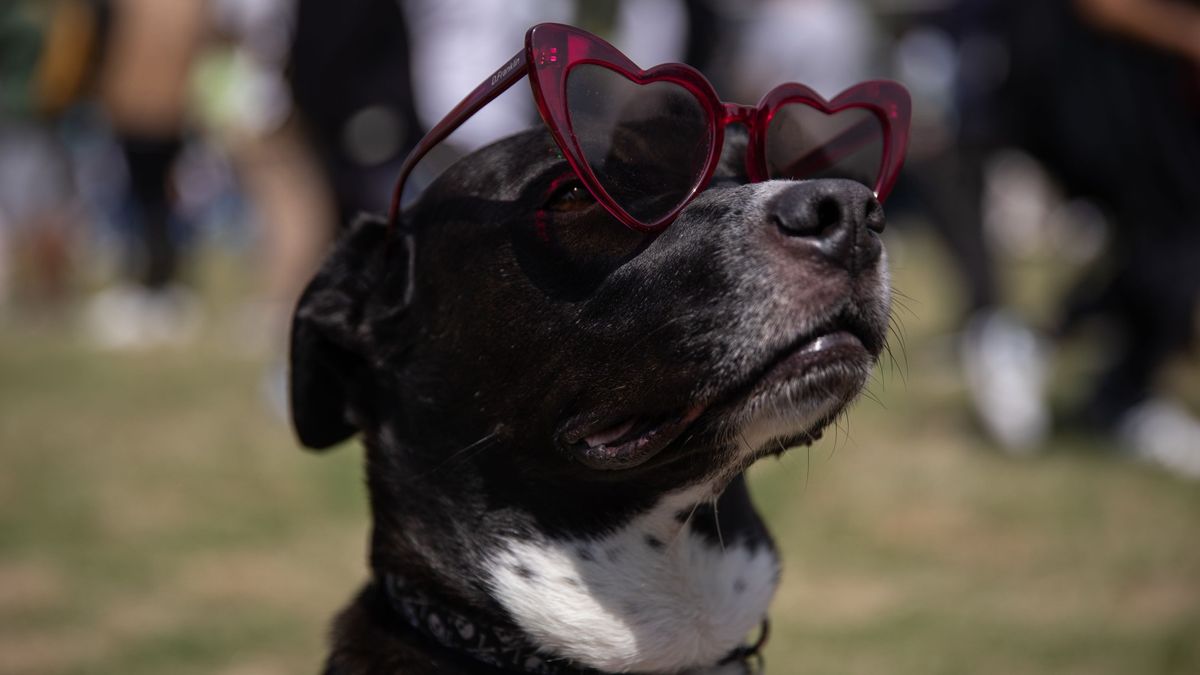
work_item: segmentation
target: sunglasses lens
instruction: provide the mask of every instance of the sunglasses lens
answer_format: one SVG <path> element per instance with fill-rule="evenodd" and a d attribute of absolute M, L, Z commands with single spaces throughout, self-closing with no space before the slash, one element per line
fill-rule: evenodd
<path fill-rule="evenodd" d="M 848 108 L 830 115 L 802 103 L 789 103 L 780 107 L 769 124 L 766 135 L 766 156 L 768 175 L 772 178 L 806 179 L 823 178 L 843 178 L 855 180 L 875 189 L 881 171 L 884 136 L 883 126 L 874 114 L 863 108 Z"/>
<path fill-rule="evenodd" d="M 570 69 L 566 85 L 566 100 L 572 128 L 586 162 L 609 197 L 630 215 L 644 223 L 652 223 L 664 217 L 686 200 L 702 178 L 712 143 L 712 126 L 705 108 L 686 87 L 667 81 L 653 81 L 639 85 L 615 71 L 600 65 L 582 64 Z"/>

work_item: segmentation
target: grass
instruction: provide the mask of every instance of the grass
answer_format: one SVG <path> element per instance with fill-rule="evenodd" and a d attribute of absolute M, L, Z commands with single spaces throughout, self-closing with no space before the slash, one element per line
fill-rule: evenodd
<path fill-rule="evenodd" d="M 363 579 L 367 521 L 358 448 L 349 445 L 320 457 L 298 451 L 286 427 L 269 414 L 258 389 L 265 360 L 244 355 L 227 329 L 239 289 L 248 276 L 220 260 L 207 271 L 210 328 L 191 348 L 122 354 L 94 351 L 62 322 L 0 323 L 0 674 L 212 673 L 235 675 L 317 672 L 328 621 Z M 906 292 L 907 365 L 884 366 L 868 400 L 823 442 L 752 470 L 753 490 L 785 554 L 784 584 L 775 603 L 767 661 L 771 673 L 1054 673 L 1200 673 L 1200 486 L 1123 460 L 1093 437 L 1057 436 L 1046 454 L 1019 460 L 995 452 L 974 432 L 945 332 L 953 303 L 936 250 L 917 236 L 901 243 L 896 285 Z M 1181 364 L 1169 381 L 1197 402 L 1195 364 Z M 1061 390 L 1072 391 L 1085 364 L 1060 371 Z M 1040 296 L 1020 288 L 1017 297 Z"/>

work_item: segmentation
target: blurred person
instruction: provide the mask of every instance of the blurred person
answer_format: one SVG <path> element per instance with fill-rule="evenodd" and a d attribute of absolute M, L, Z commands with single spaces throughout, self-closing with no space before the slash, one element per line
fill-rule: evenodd
<path fill-rule="evenodd" d="M 853 84 L 859 82 L 873 70 L 878 39 L 872 18 L 863 3 L 857 0 L 763 0 L 744 6 L 743 28 L 737 57 L 738 69 L 737 87 L 739 100 L 757 101 L 775 82 L 794 81 L 804 83 L 825 97 L 831 98 Z"/>
<path fill-rule="evenodd" d="M 572 0 L 405 0 L 402 4 L 406 22 L 410 29 L 410 84 L 414 109 L 421 128 L 427 128 L 435 124 L 500 63 L 512 57 L 517 45 L 522 45 L 527 27 L 540 21 L 575 22 L 578 3 Z M 423 187 L 461 156 L 487 143 L 528 128 L 536 121 L 536 113 L 528 96 L 514 95 L 511 91 L 498 98 L 456 131 L 418 166 L 405 197 L 419 193 Z M 615 2 L 604 0 L 590 4 L 590 15 L 608 20 L 616 6 Z M 389 184 L 384 187 L 383 194 L 391 194 Z"/>
<path fill-rule="evenodd" d="M 242 311 L 243 345 L 277 355 L 286 353 L 287 320 L 319 257 L 340 227 L 347 227 L 360 213 L 383 211 L 399 162 L 422 132 L 416 116 L 409 76 L 409 32 L 398 0 L 348 0 L 334 4 L 323 0 L 211 0 L 211 11 L 217 32 L 229 41 L 206 64 L 200 105 L 232 158 L 241 184 L 251 200 L 261 232 L 261 293 Z M 286 414 L 286 373 L 282 360 L 275 361 L 263 379 L 263 389 L 274 411 Z"/>
<path fill-rule="evenodd" d="M 288 321 L 292 308 L 338 226 L 333 193 L 329 179 L 295 106 L 286 70 L 294 46 L 297 0 L 210 0 L 214 31 L 224 39 L 208 50 L 198 74 L 198 105 L 206 124 L 230 158 L 239 184 L 248 197 L 258 231 L 257 256 L 258 292 L 238 311 L 239 345 L 248 352 L 273 356 L 260 385 L 271 411 L 286 416 L 286 372 L 280 355 L 286 353 Z"/>
<path fill-rule="evenodd" d="M 762 92 L 762 83 L 795 78 L 831 98 L 851 83 L 869 78 L 886 52 L 884 35 L 892 35 L 892 66 L 914 97 L 912 139 L 902 176 L 888 212 L 917 210 L 950 250 L 949 260 L 960 278 L 964 304 L 959 347 L 963 371 L 981 425 L 989 437 L 1008 452 L 1031 453 L 1050 430 L 1050 415 L 1043 396 L 1046 367 L 1043 339 L 1014 312 L 1007 309 L 998 285 L 993 253 L 984 231 L 984 163 L 1002 145 L 997 136 L 994 97 L 1001 78 L 993 45 L 972 28 L 988 22 L 977 3 L 889 2 L 873 16 L 858 2 L 767 0 L 748 17 L 739 69 L 744 101 Z"/>
<path fill-rule="evenodd" d="M 169 185 L 173 166 L 182 148 L 188 122 L 188 91 L 191 69 L 206 40 L 209 26 L 208 3 L 202 0 L 108 0 L 111 16 L 99 84 L 99 101 L 124 156 L 129 184 L 131 226 L 134 230 L 123 282 L 96 295 L 89 308 L 88 322 L 94 338 L 102 346 L 127 347 L 186 339 L 197 326 L 199 308 L 191 293 L 180 284 L 180 237 L 174 222 L 173 194 Z"/>
<path fill-rule="evenodd" d="M 1025 142 L 1063 181 L 1070 192 L 1094 198 L 1108 209 L 1115 234 L 1104 268 L 1083 279 L 1069 296 L 1057 335 L 1067 335 L 1093 316 L 1108 320 L 1118 333 L 1106 367 L 1082 413 L 1089 426 L 1116 435 L 1135 456 L 1200 479 L 1200 422 L 1180 404 L 1159 393 L 1157 378 L 1171 359 L 1193 350 L 1200 304 L 1200 203 L 1194 199 L 1200 176 L 1200 2 L 1179 0 L 1077 0 L 1070 4 L 1031 4 L 1019 27 L 1023 33 L 1014 52 L 1014 86 L 1033 105 L 1015 114 Z M 1043 59 L 1051 53 L 1056 57 L 1050 65 Z M 1025 31 L 1039 25 L 1044 32 Z"/>
<path fill-rule="evenodd" d="M 681 60 L 701 70 L 717 84 L 730 79 L 726 53 L 731 47 L 736 3 L 729 0 L 589 0 L 585 2 L 554 0 L 405 0 L 403 4 L 411 38 L 411 81 L 416 113 L 423 127 L 435 124 L 498 64 L 511 57 L 530 26 L 540 22 L 570 23 L 604 36 L 637 63 L 647 67 L 664 62 Z M 537 123 L 537 113 L 528 95 L 511 91 L 492 102 L 426 156 L 408 184 L 406 195 L 412 195 L 461 155 Z"/>
<path fill-rule="evenodd" d="M 0 5 L 0 308 L 6 303 L 18 272 L 31 297 L 43 306 L 60 303 L 68 294 L 71 242 L 79 217 L 72 166 L 58 128 L 60 115 L 77 98 L 88 76 L 97 28 L 97 18 L 85 0 L 55 0 L 51 2 L 11 2 Z"/>
<path fill-rule="evenodd" d="M 958 349 L 962 371 L 977 420 L 988 437 L 1007 453 L 1026 454 L 1038 449 L 1050 430 L 1050 415 L 1044 397 L 1047 358 L 1045 341 L 1009 306 L 1000 289 L 992 239 L 985 230 L 988 209 L 986 165 L 1008 145 L 999 110 L 1008 47 L 997 33 L 996 3 L 986 0 L 933 3 L 915 2 L 889 3 L 883 22 L 894 37 L 892 59 L 899 78 L 906 83 L 914 97 L 913 140 L 897 191 L 896 207 L 917 210 L 947 247 L 950 262 L 958 276 L 964 311 L 959 319 Z"/>
<path fill-rule="evenodd" d="M 989 154 L 1009 145 L 1028 151 L 1060 181 L 1069 197 L 1092 200 L 1106 212 L 1114 234 L 1101 262 L 1070 292 L 1052 338 L 1063 339 L 1093 318 L 1106 319 L 1117 333 L 1103 371 L 1078 417 L 1088 428 L 1116 437 L 1133 455 L 1200 478 L 1200 425 L 1186 409 L 1159 393 L 1156 379 L 1171 358 L 1187 352 L 1195 337 L 1195 317 L 1200 297 L 1200 208 L 1190 194 L 1200 182 L 1200 37 L 1200 5 L 1169 0 L 1072 0 L 1010 2 L 967 0 L 956 4 L 938 18 L 957 41 L 940 47 L 936 39 L 911 47 L 910 54 L 943 54 L 953 85 L 949 127 L 956 137 L 939 152 L 911 152 L 908 177 L 929 200 L 933 219 L 943 232 L 968 283 L 971 320 L 964 335 L 964 358 L 969 382 L 987 429 L 1004 445 L 1017 449 L 1037 447 L 1049 427 L 1044 402 L 1044 359 L 1036 334 L 1004 308 L 996 288 L 994 266 L 983 233 L 982 167 Z"/>
<path fill-rule="evenodd" d="M 544 0 L 405 0 L 404 10 L 412 29 L 412 83 L 415 94 L 415 108 L 423 125 L 427 127 L 436 123 L 492 70 L 497 63 L 504 63 L 523 42 L 525 32 L 529 26 L 540 21 L 572 22 L 575 17 L 575 3 Z M 494 102 L 497 110 L 488 110 L 487 124 L 464 126 L 455 140 L 467 149 L 528 128 L 536 113 L 526 102 L 503 98 Z"/>
<path fill-rule="evenodd" d="M 424 132 L 415 108 L 419 99 L 413 89 L 412 39 L 409 22 L 399 0 L 297 0 L 294 28 L 286 69 L 291 95 L 302 125 L 331 187 L 338 225 L 345 227 L 361 212 L 380 212 L 385 209 L 391 185 L 406 153 Z M 469 58 L 456 53 L 449 62 Z"/>
<path fill-rule="evenodd" d="M 338 228 L 331 188 L 293 102 L 286 70 L 293 44 L 296 0 L 212 0 L 214 20 L 220 33 L 233 39 L 226 62 L 216 78 L 224 93 L 208 96 L 212 108 L 208 113 L 234 162 L 241 183 L 253 203 L 261 233 L 261 296 L 253 313 L 273 348 L 283 343 L 287 319 L 304 283 L 315 269 L 316 260 Z"/>

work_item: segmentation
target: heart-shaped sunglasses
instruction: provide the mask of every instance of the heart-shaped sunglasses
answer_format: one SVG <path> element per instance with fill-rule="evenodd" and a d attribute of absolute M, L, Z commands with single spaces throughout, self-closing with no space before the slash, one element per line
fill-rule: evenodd
<path fill-rule="evenodd" d="M 884 200 L 894 184 L 904 158 L 911 114 L 910 94 L 897 82 L 882 80 L 859 83 L 828 101 L 804 85 L 789 82 L 773 89 L 754 107 L 720 101 L 708 80 L 693 67 L 673 63 L 642 70 L 610 44 L 583 30 L 547 22 L 528 29 L 523 49 L 473 91 L 423 137 L 404 161 L 393 195 L 388 222 L 398 221 L 401 194 L 408 176 L 423 156 L 475 113 L 527 74 L 542 119 L 582 184 L 603 207 L 625 225 L 638 231 L 657 232 L 668 226 L 692 198 L 708 185 L 720 160 L 726 126 L 744 124 L 749 133 L 745 167 L 750 181 L 774 179 L 850 178 L 873 188 L 878 200 Z"/>

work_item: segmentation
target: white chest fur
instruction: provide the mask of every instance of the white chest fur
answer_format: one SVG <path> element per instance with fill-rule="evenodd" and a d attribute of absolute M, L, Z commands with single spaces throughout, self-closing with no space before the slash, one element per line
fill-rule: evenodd
<path fill-rule="evenodd" d="M 677 673 L 714 663 L 738 645 L 764 619 L 778 579 L 779 563 L 773 552 L 763 545 L 754 550 L 734 542 L 712 542 L 680 521 L 679 514 L 688 512 L 710 493 L 706 486 L 673 493 L 617 531 L 597 539 L 565 540 L 512 540 L 492 559 L 491 582 L 495 595 L 526 633 L 550 652 L 600 670 Z"/>

